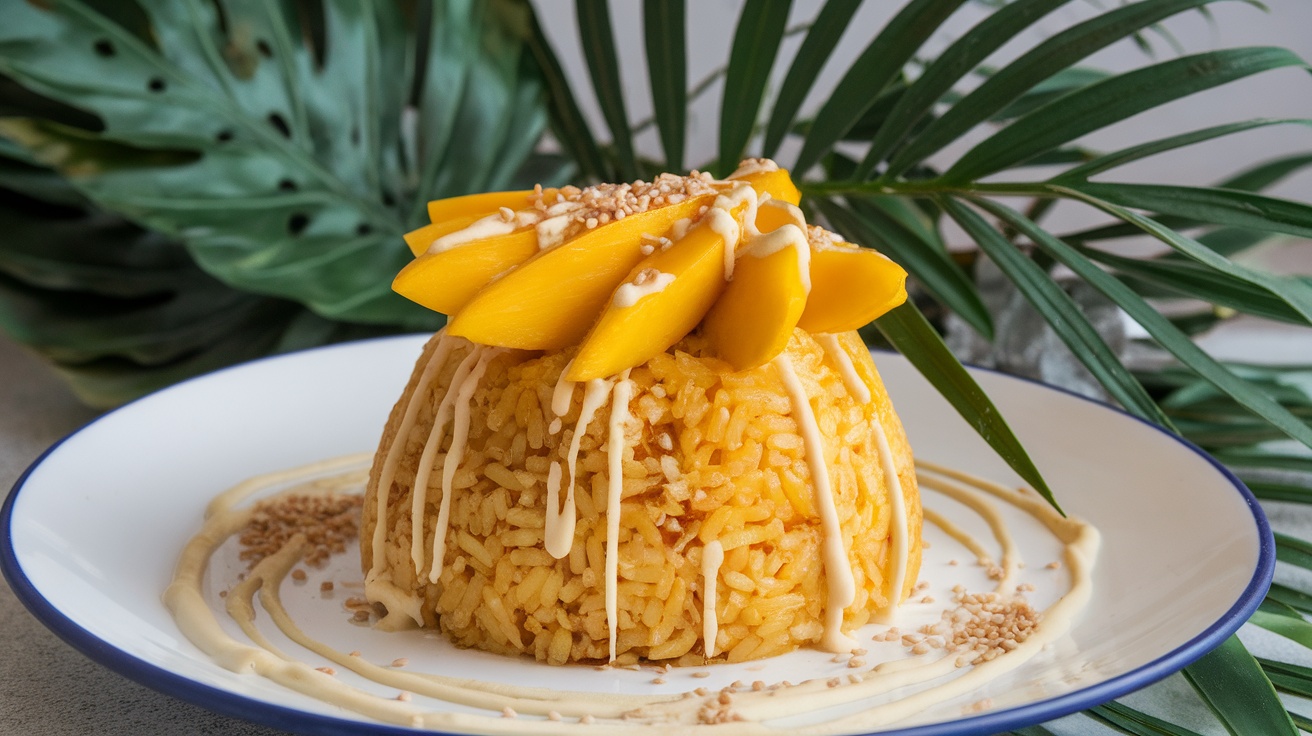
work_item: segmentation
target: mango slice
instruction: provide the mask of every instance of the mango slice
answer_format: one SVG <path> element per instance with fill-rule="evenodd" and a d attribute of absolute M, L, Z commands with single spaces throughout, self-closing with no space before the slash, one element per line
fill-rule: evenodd
<path fill-rule="evenodd" d="M 785 224 L 771 233 L 758 238 L 752 246 L 740 254 L 734 269 L 733 278 L 703 320 L 703 330 L 719 356 L 740 371 L 761 365 L 771 360 L 784 350 L 807 304 L 810 287 L 808 265 L 810 249 L 805 233 L 794 224 Z"/>
<path fill-rule="evenodd" d="M 750 183 L 758 193 L 769 193 L 772 199 L 780 200 L 796 205 L 800 202 L 801 193 L 793 182 L 788 171 L 783 169 L 768 171 L 761 171 L 739 177 L 730 181 Z"/>
<path fill-rule="evenodd" d="M 534 350 L 558 349 L 580 342 L 620 280 L 642 259 L 642 234 L 664 236 L 677 221 L 695 215 L 701 207 L 713 203 L 713 194 L 629 216 L 588 231 L 551 249 L 539 252 L 506 276 L 488 285 L 453 316 L 447 332 L 480 344 Z"/>
<path fill-rule="evenodd" d="M 694 329 L 725 288 L 725 238 L 704 220 L 665 250 L 658 250 L 642 260 L 615 291 L 598 320 L 586 337 L 566 377 L 573 382 L 613 376 L 664 351 Z"/>
<path fill-rule="evenodd" d="M 769 233 L 787 224 L 793 224 L 805 231 L 806 223 L 801 211 L 795 205 L 778 200 L 772 199 L 760 204 L 755 223 L 758 231 L 762 233 Z"/>
<path fill-rule="evenodd" d="M 532 191 L 518 191 L 482 193 L 431 201 L 427 204 L 431 223 L 408 233 L 403 236 L 412 253 L 417 257 L 425 253 L 436 239 L 462 229 L 482 218 L 497 213 L 502 206 L 517 210 L 526 208 Z"/>
<path fill-rule="evenodd" d="M 642 258 L 642 235 L 664 236 L 678 220 L 689 218 L 714 202 L 716 195 L 707 195 L 625 217 L 589 231 L 540 253 L 478 293 L 450 322 L 447 333 L 486 345 L 533 350 L 559 349 L 581 342 L 617 286 Z M 758 191 L 785 200 L 797 190 L 785 172 L 772 171 L 741 179 Z"/>
<path fill-rule="evenodd" d="M 430 221 L 436 223 L 468 217 L 471 222 L 482 217 L 499 211 L 501 207 L 507 207 L 512 210 L 520 210 L 529 207 L 529 197 L 534 193 L 530 190 L 492 192 L 473 194 L 430 201 L 427 207 Z"/>
<path fill-rule="evenodd" d="M 471 300 L 477 293 L 497 276 L 523 263 L 539 252 L 536 228 L 528 227 L 507 234 L 486 238 L 436 253 L 423 253 L 404 267 L 393 281 L 392 288 L 399 294 L 427 308 L 449 315 L 455 314 Z"/>
<path fill-rule="evenodd" d="M 907 274 L 900 266 L 876 251 L 849 244 L 813 246 L 810 267 L 813 289 L 797 325 L 812 333 L 842 332 L 859 328 L 904 302 L 907 297 L 905 285 Z"/>

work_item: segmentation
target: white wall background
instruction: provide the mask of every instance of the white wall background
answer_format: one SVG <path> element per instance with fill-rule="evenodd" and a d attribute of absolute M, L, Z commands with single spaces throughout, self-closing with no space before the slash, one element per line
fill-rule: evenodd
<path fill-rule="evenodd" d="M 1272 71 L 1180 100 L 1089 136 L 1083 143 L 1099 150 L 1110 150 L 1174 133 L 1257 117 L 1312 117 L 1312 73 L 1291 67 Z M 1271 45 L 1289 47 L 1305 59 L 1312 59 L 1312 0 L 1267 0 L 1269 13 L 1237 0 L 1211 4 L 1211 20 L 1197 12 L 1184 13 L 1163 23 L 1188 54 L 1224 47 Z M 1253 131 L 1149 159 L 1102 175 L 1103 180 L 1207 184 L 1255 163 L 1295 152 L 1312 151 L 1312 127 L 1279 126 Z M 701 0 L 690 4 L 688 23 L 689 79 L 692 84 L 725 63 L 741 0 Z M 611 5 L 630 120 L 641 120 L 652 112 L 641 28 L 641 5 L 635 0 L 612 0 Z M 597 133 L 607 130 L 596 107 L 578 43 L 572 4 L 555 0 L 537 0 L 543 20 Z M 903 3 L 897 0 L 867 0 L 842 38 L 805 110 L 813 110 L 867 43 Z M 988 61 L 996 65 L 1018 55 L 1039 40 L 1115 4 L 1119 0 L 1074 0 L 1037 24 L 1033 31 L 1010 43 Z M 717 142 L 719 84 L 693 106 L 687 160 L 692 165 L 709 160 Z M 1153 61 L 1128 40 L 1092 56 L 1084 64 L 1116 70 L 1135 68 Z M 929 48 L 940 48 L 964 32 L 988 11 L 970 2 L 951 19 Z M 1271 190 L 1277 196 L 1312 202 L 1312 172 L 1304 172 Z M 1101 220 L 1090 213 L 1069 206 L 1056 214 L 1058 226 L 1073 226 Z M 786 40 L 776 63 L 775 86 L 781 81 L 801 39 L 800 35 Z M 821 0 L 796 0 L 789 24 L 803 23 L 817 14 Z M 660 145 L 654 129 L 637 139 L 640 150 L 659 155 Z M 1175 57 L 1178 52 L 1158 36 L 1150 36 L 1159 60 Z M 950 162 L 969 147 L 962 142 L 939 155 L 938 163 Z M 794 146 L 778 157 L 787 164 L 797 151 Z"/>

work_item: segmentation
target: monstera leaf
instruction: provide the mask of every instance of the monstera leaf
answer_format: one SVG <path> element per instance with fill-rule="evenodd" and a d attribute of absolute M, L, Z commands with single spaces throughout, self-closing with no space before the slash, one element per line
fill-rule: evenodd
<path fill-rule="evenodd" d="M 525 46 L 529 14 L 525 2 L 275 2 L 184 0 L 111 3 L 61 1 L 7 4 L 0 30 L 0 135 L 5 139 L 2 205 L 11 236 L 2 248 L 4 324 L 17 338 L 44 352 L 77 377 L 82 396 L 102 406 L 204 370 L 278 349 L 348 335 L 437 327 L 438 317 L 391 293 L 390 279 L 410 257 L 399 235 L 418 222 L 428 199 L 517 184 L 546 123 L 542 86 Z M 64 217 L 48 227 L 34 202 L 65 206 Z M 147 319 L 138 300 L 172 294 L 167 311 L 155 305 Z M 102 319 L 108 311 L 133 315 L 112 323 Z M 530 175 L 550 179 L 560 171 L 540 168 Z M 128 322 L 141 342 L 122 339 Z"/>

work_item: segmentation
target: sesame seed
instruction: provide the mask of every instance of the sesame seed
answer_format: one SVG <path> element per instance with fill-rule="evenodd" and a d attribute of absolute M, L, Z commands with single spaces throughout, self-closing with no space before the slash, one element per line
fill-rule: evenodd
<path fill-rule="evenodd" d="M 320 591 L 326 593 L 332 592 L 334 589 L 334 583 L 331 581 L 323 581 L 320 586 Z"/>
<path fill-rule="evenodd" d="M 517 718 L 517 714 L 515 710 L 508 706 L 506 706 L 502 712 L 502 718 L 512 719 Z"/>
<path fill-rule="evenodd" d="M 1055 570 L 1060 569 L 1062 563 L 1055 561 L 1048 563 L 1045 567 L 1050 570 Z"/>
<path fill-rule="evenodd" d="M 291 574 L 292 579 L 297 582 L 304 582 L 307 578 L 307 573 L 302 569 L 298 568 L 293 570 Z"/>
<path fill-rule="evenodd" d="M 321 672 L 330 676 L 336 676 L 336 670 L 331 667 L 319 667 L 315 670 Z"/>
<path fill-rule="evenodd" d="M 586 714 L 579 718 L 579 724 L 590 725 L 595 722 L 595 718 L 590 714 Z"/>
<path fill-rule="evenodd" d="M 404 702 L 410 702 L 412 698 L 411 692 L 402 691 L 396 696 L 396 700 Z"/>
<path fill-rule="evenodd" d="M 391 666 L 394 667 L 399 668 L 407 666 L 409 662 L 408 658 L 404 657 L 400 657 L 392 661 Z"/>
<path fill-rule="evenodd" d="M 549 710 L 546 716 L 548 721 L 558 722 L 562 720 L 561 714 L 557 711 L 553 710 Z"/>

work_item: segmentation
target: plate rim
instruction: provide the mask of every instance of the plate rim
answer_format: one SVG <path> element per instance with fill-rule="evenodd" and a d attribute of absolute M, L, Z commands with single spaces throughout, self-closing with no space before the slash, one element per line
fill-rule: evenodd
<path fill-rule="evenodd" d="M 230 371 L 253 369 L 263 363 L 314 353 L 356 349 L 376 343 L 413 340 L 426 336 L 424 332 L 351 341 L 257 358 L 196 376 L 142 396 L 90 420 L 49 446 L 19 475 L 0 506 L 0 571 L 15 594 L 33 616 L 66 643 L 91 660 L 142 685 L 226 716 L 287 731 L 322 736 L 400 736 L 423 733 L 439 736 L 464 736 L 457 732 L 418 729 L 320 714 L 253 698 L 189 678 L 127 652 L 81 627 L 42 595 L 23 570 L 13 542 L 14 507 L 30 476 L 63 444 L 98 423 L 142 401 L 166 394 L 180 387 Z M 875 732 L 872 736 L 973 736 L 1041 723 L 1080 711 L 1148 686 L 1197 661 L 1237 631 L 1258 608 L 1272 581 L 1275 565 L 1275 541 L 1266 515 L 1252 491 L 1233 473 L 1192 442 L 1114 406 L 1066 389 L 1033 379 L 967 363 L 970 370 L 1065 394 L 1140 423 L 1199 455 L 1224 477 L 1244 501 L 1259 536 L 1257 565 L 1253 575 L 1235 603 L 1220 618 L 1190 640 L 1146 664 L 1098 683 L 1036 702 L 941 722 Z M 877 349 L 874 353 L 900 356 L 897 352 Z"/>

